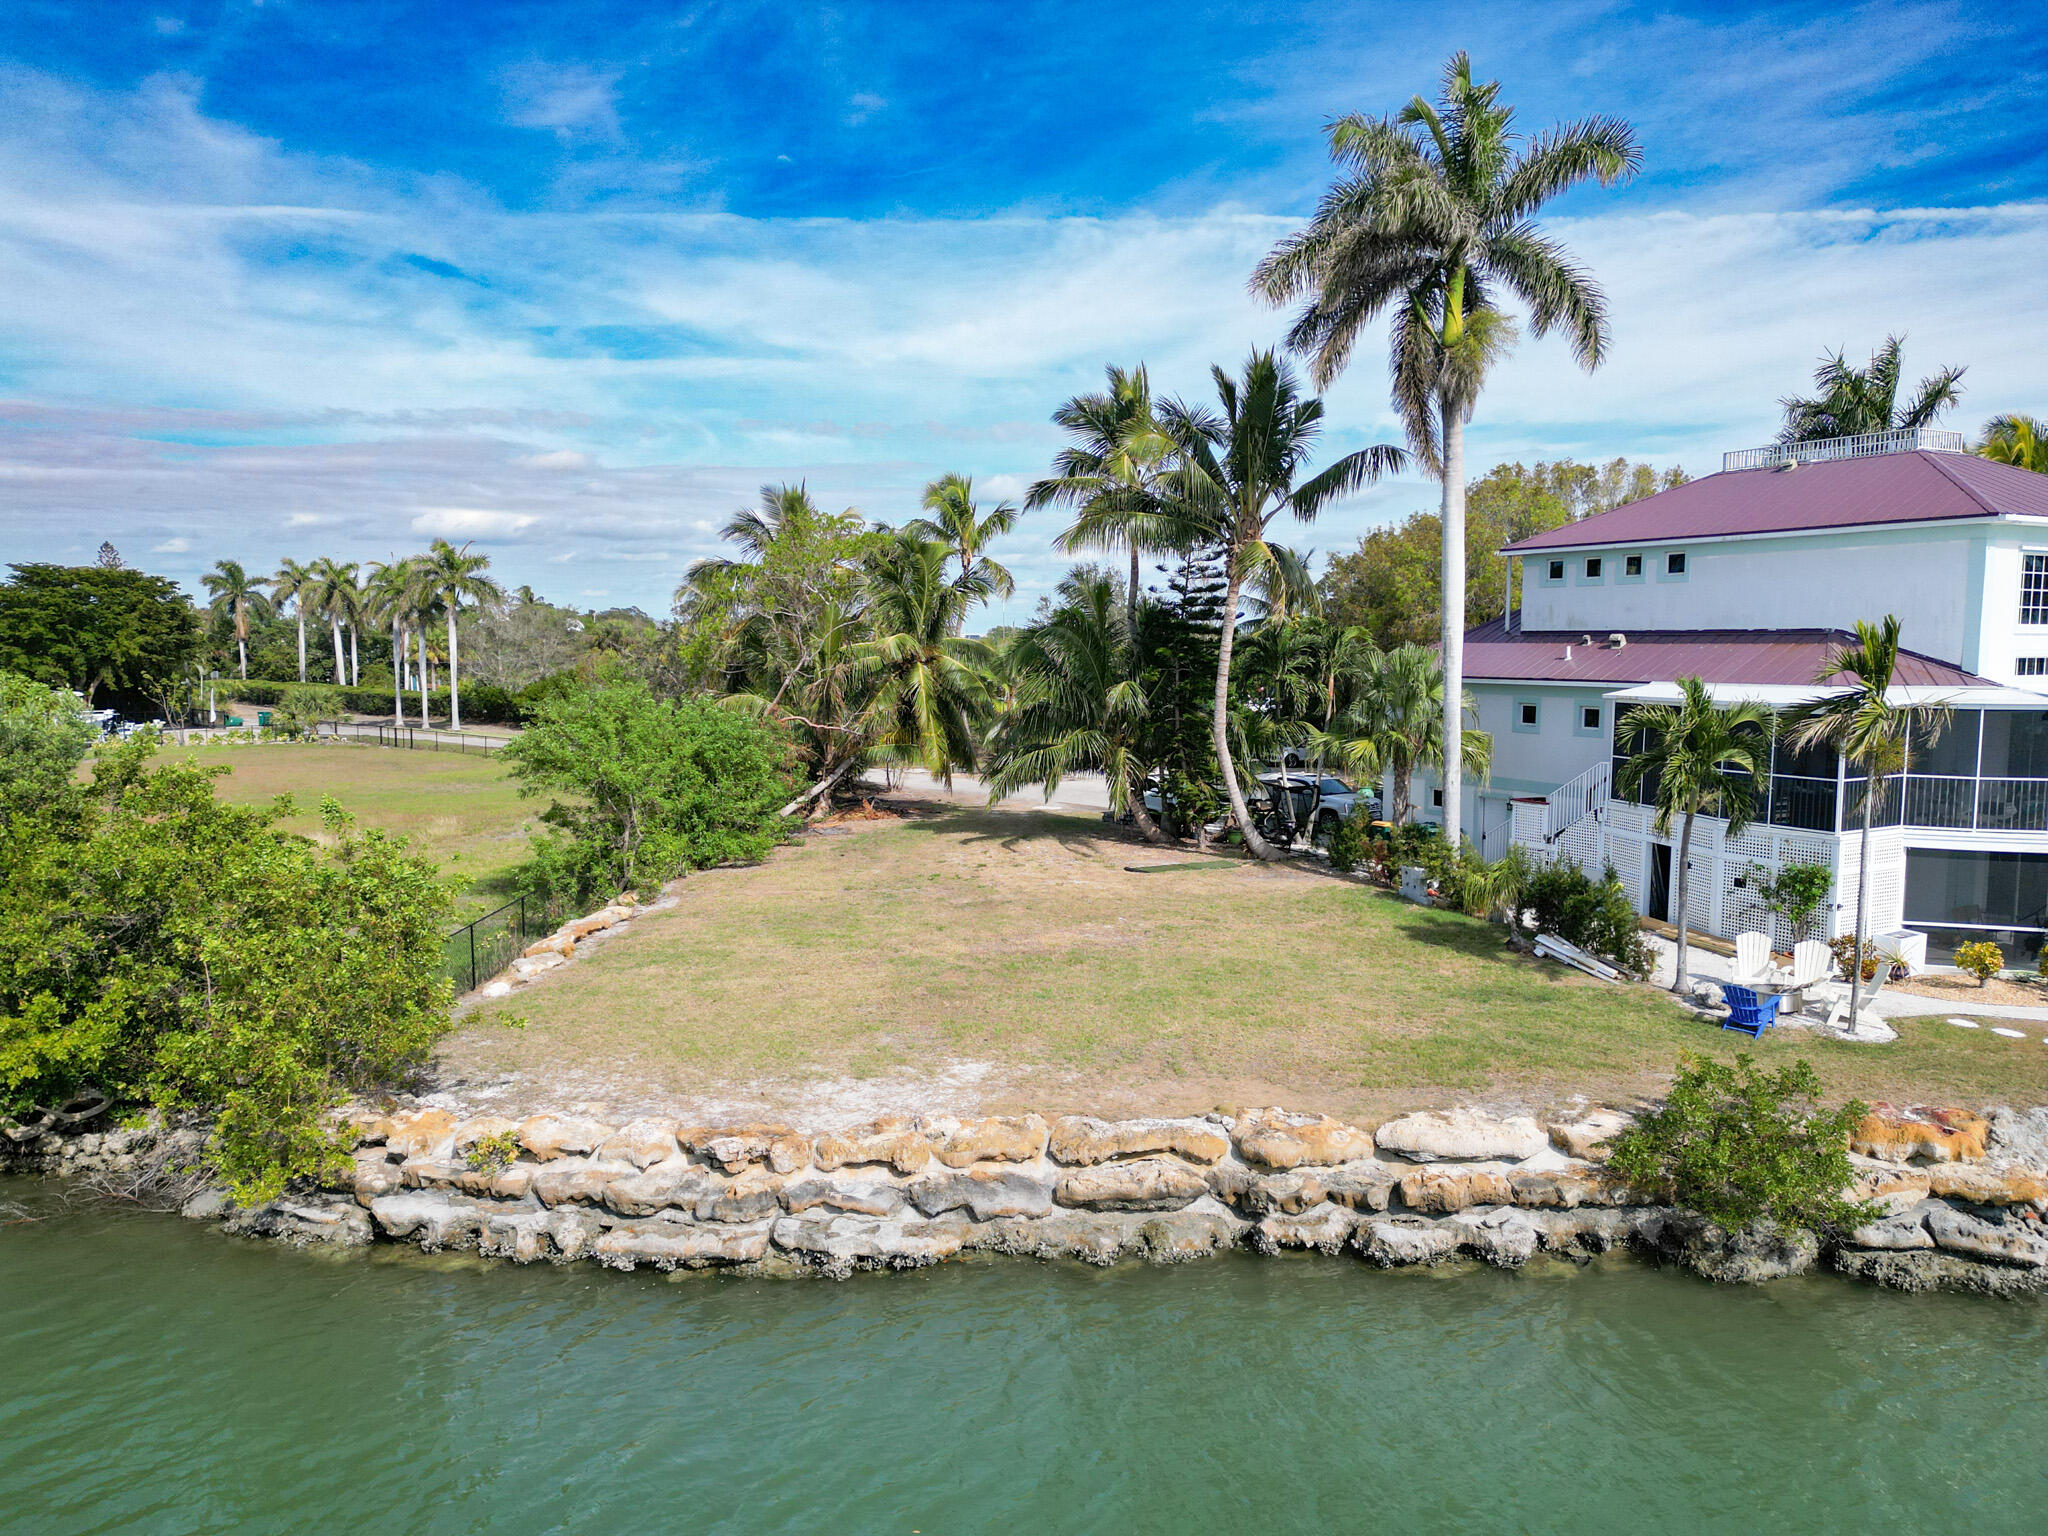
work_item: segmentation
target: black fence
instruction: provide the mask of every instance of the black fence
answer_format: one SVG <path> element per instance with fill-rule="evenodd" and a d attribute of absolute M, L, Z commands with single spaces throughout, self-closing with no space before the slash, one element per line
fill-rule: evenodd
<path fill-rule="evenodd" d="M 553 905 L 521 896 L 453 932 L 445 941 L 442 974 L 454 983 L 459 993 L 472 991 L 507 967 L 530 944 L 554 930 L 562 919 L 562 912 Z"/>
<path fill-rule="evenodd" d="M 393 748 L 488 755 L 509 745 L 510 738 L 446 731 L 421 727 L 363 724 L 354 722 L 322 721 L 315 723 L 314 732 L 317 736 L 338 740 L 351 740 Z"/>

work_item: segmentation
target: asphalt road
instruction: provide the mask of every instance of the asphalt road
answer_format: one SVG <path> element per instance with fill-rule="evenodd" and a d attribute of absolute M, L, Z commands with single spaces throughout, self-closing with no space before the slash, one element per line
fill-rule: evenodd
<path fill-rule="evenodd" d="M 1017 809 L 1039 808 L 1071 814 L 1098 814 L 1108 808 L 1106 781 L 1096 774 L 1077 774 L 1063 778 L 1055 795 L 1048 801 L 1040 788 L 1033 786 L 1006 798 L 1000 804 Z M 988 805 L 990 796 L 984 782 L 972 775 L 955 775 L 949 791 L 924 770 L 913 769 L 897 772 L 897 781 L 903 788 L 917 793 L 948 797 L 965 804 Z"/>

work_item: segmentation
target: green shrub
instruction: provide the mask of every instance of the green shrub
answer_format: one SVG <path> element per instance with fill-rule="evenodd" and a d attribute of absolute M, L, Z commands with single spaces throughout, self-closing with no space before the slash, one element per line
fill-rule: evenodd
<path fill-rule="evenodd" d="M 288 695 L 296 695 L 310 704 L 317 718 L 331 718 L 339 714 L 392 715 L 395 700 L 392 687 L 350 686 L 265 680 L 222 680 L 222 694 L 251 705 L 268 708 L 281 706 Z M 519 696 L 495 684 L 465 682 L 460 690 L 464 724 L 522 724 L 528 711 Z M 451 704 L 447 688 L 431 690 L 427 696 L 429 716 L 446 719 Z M 417 721 L 421 695 L 407 689 L 404 706 L 409 720 Z"/>
<path fill-rule="evenodd" d="M 1837 978 L 1844 981 L 1851 979 L 1851 973 L 1856 961 L 1858 946 L 1854 934 L 1846 934 L 1829 941 L 1829 947 L 1834 956 Z M 1863 943 L 1861 959 L 1861 979 L 1866 982 L 1875 979 L 1881 958 L 1877 947 L 1867 939 Z"/>
<path fill-rule="evenodd" d="M 1959 946 L 1955 953 L 1954 962 L 1959 969 L 1976 977 L 1981 987 L 2003 970 L 2005 962 L 2003 953 L 1997 944 L 1987 941 L 1972 941 Z"/>
<path fill-rule="evenodd" d="M 1757 865 L 1749 866 L 1758 894 L 1767 910 L 1786 918 L 1794 944 L 1808 937 L 1833 889 L 1834 875 L 1831 867 L 1822 864 L 1793 862 L 1784 865 L 1774 874 Z"/>
<path fill-rule="evenodd" d="M 468 1168 L 477 1172 L 497 1172 L 507 1167 L 516 1160 L 521 1150 L 520 1134 L 515 1130 L 505 1130 L 479 1138 L 465 1153 L 465 1162 Z"/>
<path fill-rule="evenodd" d="M 1372 815 L 1369 803 L 1362 799 L 1355 802 L 1347 815 L 1339 820 L 1329 838 L 1326 851 L 1332 868 L 1343 873 L 1350 873 L 1371 856 L 1372 836 Z"/>
<path fill-rule="evenodd" d="M 1608 961 L 1628 975 L 1647 976 L 1654 960 L 1642 936 L 1639 918 L 1619 877 L 1610 865 L 1596 882 L 1571 860 L 1559 860 L 1531 872 L 1522 897 L 1523 905 L 1532 911 L 1538 933 L 1551 933 Z"/>
<path fill-rule="evenodd" d="M 574 798 L 553 802 L 541 819 L 562 835 L 535 838 L 534 857 L 521 877 L 526 890 L 545 899 L 587 905 L 630 889 L 651 890 L 687 869 L 761 859 L 786 833 L 779 809 L 794 793 L 788 741 L 761 719 L 704 699 L 663 700 L 637 678 L 617 678 L 542 704 L 523 736 L 502 751 L 525 795 L 559 791 Z"/>
<path fill-rule="evenodd" d="M 77 695 L 66 689 L 54 688 L 17 673 L 0 670 L 0 815 L 13 808 L 29 809 L 65 795 L 76 769 L 100 733 Z"/>
<path fill-rule="evenodd" d="M 434 868 L 379 831 L 359 835 L 337 804 L 324 802 L 325 845 L 277 830 L 289 802 L 262 807 L 221 804 L 213 795 L 218 768 L 148 766 L 151 743 L 140 738 L 101 751 L 92 781 L 39 812 L 0 821 L 0 1112 L 19 1113 L 97 1083 L 125 1103 L 208 1110 L 216 1120 L 208 1157 L 242 1200 L 269 1197 L 289 1180 L 346 1166 L 326 1111 L 349 1094 L 395 1080 L 418 1066 L 448 1025 L 448 985 L 437 978 L 450 902 Z"/>
<path fill-rule="evenodd" d="M 1759 1071 L 1746 1053 L 1733 1066 L 1696 1055 L 1683 1058 L 1665 1103 L 1616 1136 L 1608 1159 L 1613 1170 L 1638 1191 L 1696 1211 L 1734 1230 L 1760 1221 L 1831 1234 L 1871 1219 L 1872 1211 L 1842 1198 L 1853 1176 L 1847 1149 L 1848 1135 L 1868 1113 L 1867 1105 L 1852 1100 L 1831 1113 L 1820 1110 L 1820 1083 L 1810 1063 L 1803 1058 L 1775 1072 Z"/>

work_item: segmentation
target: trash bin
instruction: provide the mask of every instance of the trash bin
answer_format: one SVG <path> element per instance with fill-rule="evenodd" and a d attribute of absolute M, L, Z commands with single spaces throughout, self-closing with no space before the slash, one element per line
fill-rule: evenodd
<path fill-rule="evenodd" d="M 240 728 L 244 726 L 245 722 L 240 716 L 228 716 L 224 722 L 225 728 Z"/>
<path fill-rule="evenodd" d="M 273 710 L 259 710 L 257 714 L 258 728 L 268 728 L 272 725 L 273 717 Z"/>

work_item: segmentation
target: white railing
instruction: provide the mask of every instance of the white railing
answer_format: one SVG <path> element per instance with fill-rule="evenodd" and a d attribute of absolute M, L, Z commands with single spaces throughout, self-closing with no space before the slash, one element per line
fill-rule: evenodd
<path fill-rule="evenodd" d="M 1612 763 L 1604 759 L 1546 796 L 1543 831 L 1545 843 L 1553 843 L 1577 822 L 1601 809 L 1608 802 Z"/>
<path fill-rule="evenodd" d="M 1927 428 L 1915 428 L 1733 451 L 1723 454 L 1723 471 L 1776 467 L 1791 463 L 1850 459 L 1921 450 L 1967 453 L 1966 439 L 1960 432 Z"/>

